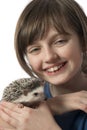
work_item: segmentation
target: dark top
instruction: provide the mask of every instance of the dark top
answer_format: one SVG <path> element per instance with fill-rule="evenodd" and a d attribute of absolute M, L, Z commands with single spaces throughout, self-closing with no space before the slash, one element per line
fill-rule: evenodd
<path fill-rule="evenodd" d="M 76 110 L 76 111 L 69 112 L 59 115 L 55 115 L 54 118 L 58 124 L 58 126 L 59 124 L 62 129 L 63 130 L 87 130 L 87 114 L 84 112 L 80 110 Z M 47 98 L 52 98 L 52 96 L 50 90 L 49 85 L 47 82 L 44 87 L 44 92 Z"/>

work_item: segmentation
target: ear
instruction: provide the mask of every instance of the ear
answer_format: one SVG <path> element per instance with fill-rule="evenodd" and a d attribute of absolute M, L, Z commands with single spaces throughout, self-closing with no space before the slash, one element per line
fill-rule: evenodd
<path fill-rule="evenodd" d="M 29 92 L 29 88 L 28 90 L 27 88 L 23 90 L 22 92 L 23 96 L 24 94 L 26 97 Z"/>
<path fill-rule="evenodd" d="M 43 81 L 42 79 L 41 84 L 44 85 L 45 83 L 44 79 Z"/>

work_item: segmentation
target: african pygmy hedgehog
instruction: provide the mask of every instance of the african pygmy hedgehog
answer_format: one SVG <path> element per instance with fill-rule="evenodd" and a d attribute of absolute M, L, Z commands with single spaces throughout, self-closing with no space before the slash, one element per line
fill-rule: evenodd
<path fill-rule="evenodd" d="M 24 104 L 22 105 L 27 106 L 31 107 L 35 105 L 36 104 L 37 104 L 46 99 L 46 98 L 44 94 L 44 85 L 43 81 L 40 80 L 40 79 L 32 77 L 33 78 L 23 78 L 16 80 L 11 83 L 4 89 L 2 97 L 2 100 L 10 101 L 11 102 Z"/>

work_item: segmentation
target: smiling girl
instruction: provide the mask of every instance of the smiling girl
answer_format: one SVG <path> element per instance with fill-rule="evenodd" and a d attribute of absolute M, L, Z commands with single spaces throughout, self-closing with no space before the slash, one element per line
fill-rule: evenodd
<path fill-rule="evenodd" d="M 44 88 L 44 92 L 48 100 L 40 105 L 38 108 L 34 109 L 25 107 L 21 109 L 15 104 L 7 102 L 1 102 L 0 107 L 0 115 L 3 120 L 7 122 L 12 126 L 13 126 L 13 130 L 87 130 L 87 113 L 86 115 L 87 109 L 87 71 L 87 19 L 85 14 L 79 5 L 73 0 L 32 0 L 26 7 L 23 11 L 19 19 L 16 30 L 15 37 L 15 48 L 18 60 L 20 64 L 23 68 L 31 77 L 34 76 L 38 77 L 44 80 L 45 82 Z M 5 130 L 5 128 L 2 129 Z"/>

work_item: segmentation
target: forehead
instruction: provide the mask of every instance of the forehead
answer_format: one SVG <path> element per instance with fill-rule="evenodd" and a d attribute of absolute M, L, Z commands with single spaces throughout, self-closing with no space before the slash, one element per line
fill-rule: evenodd
<path fill-rule="evenodd" d="M 40 38 L 36 39 L 30 44 L 28 45 L 32 45 L 40 42 L 40 41 L 49 40 L 50 40 L 50 41 L 59 37 L 60 38 L 66 36 L 70 36 L 74 34 L 78 35 L 76 33 L 75 31 L 74 33 L 74 31 L 67 28 L 66 32 L 58 32 L 54 27 L 50 27 L 47 31 L 43 36 L 44 37 L 38 37 Z"/>

